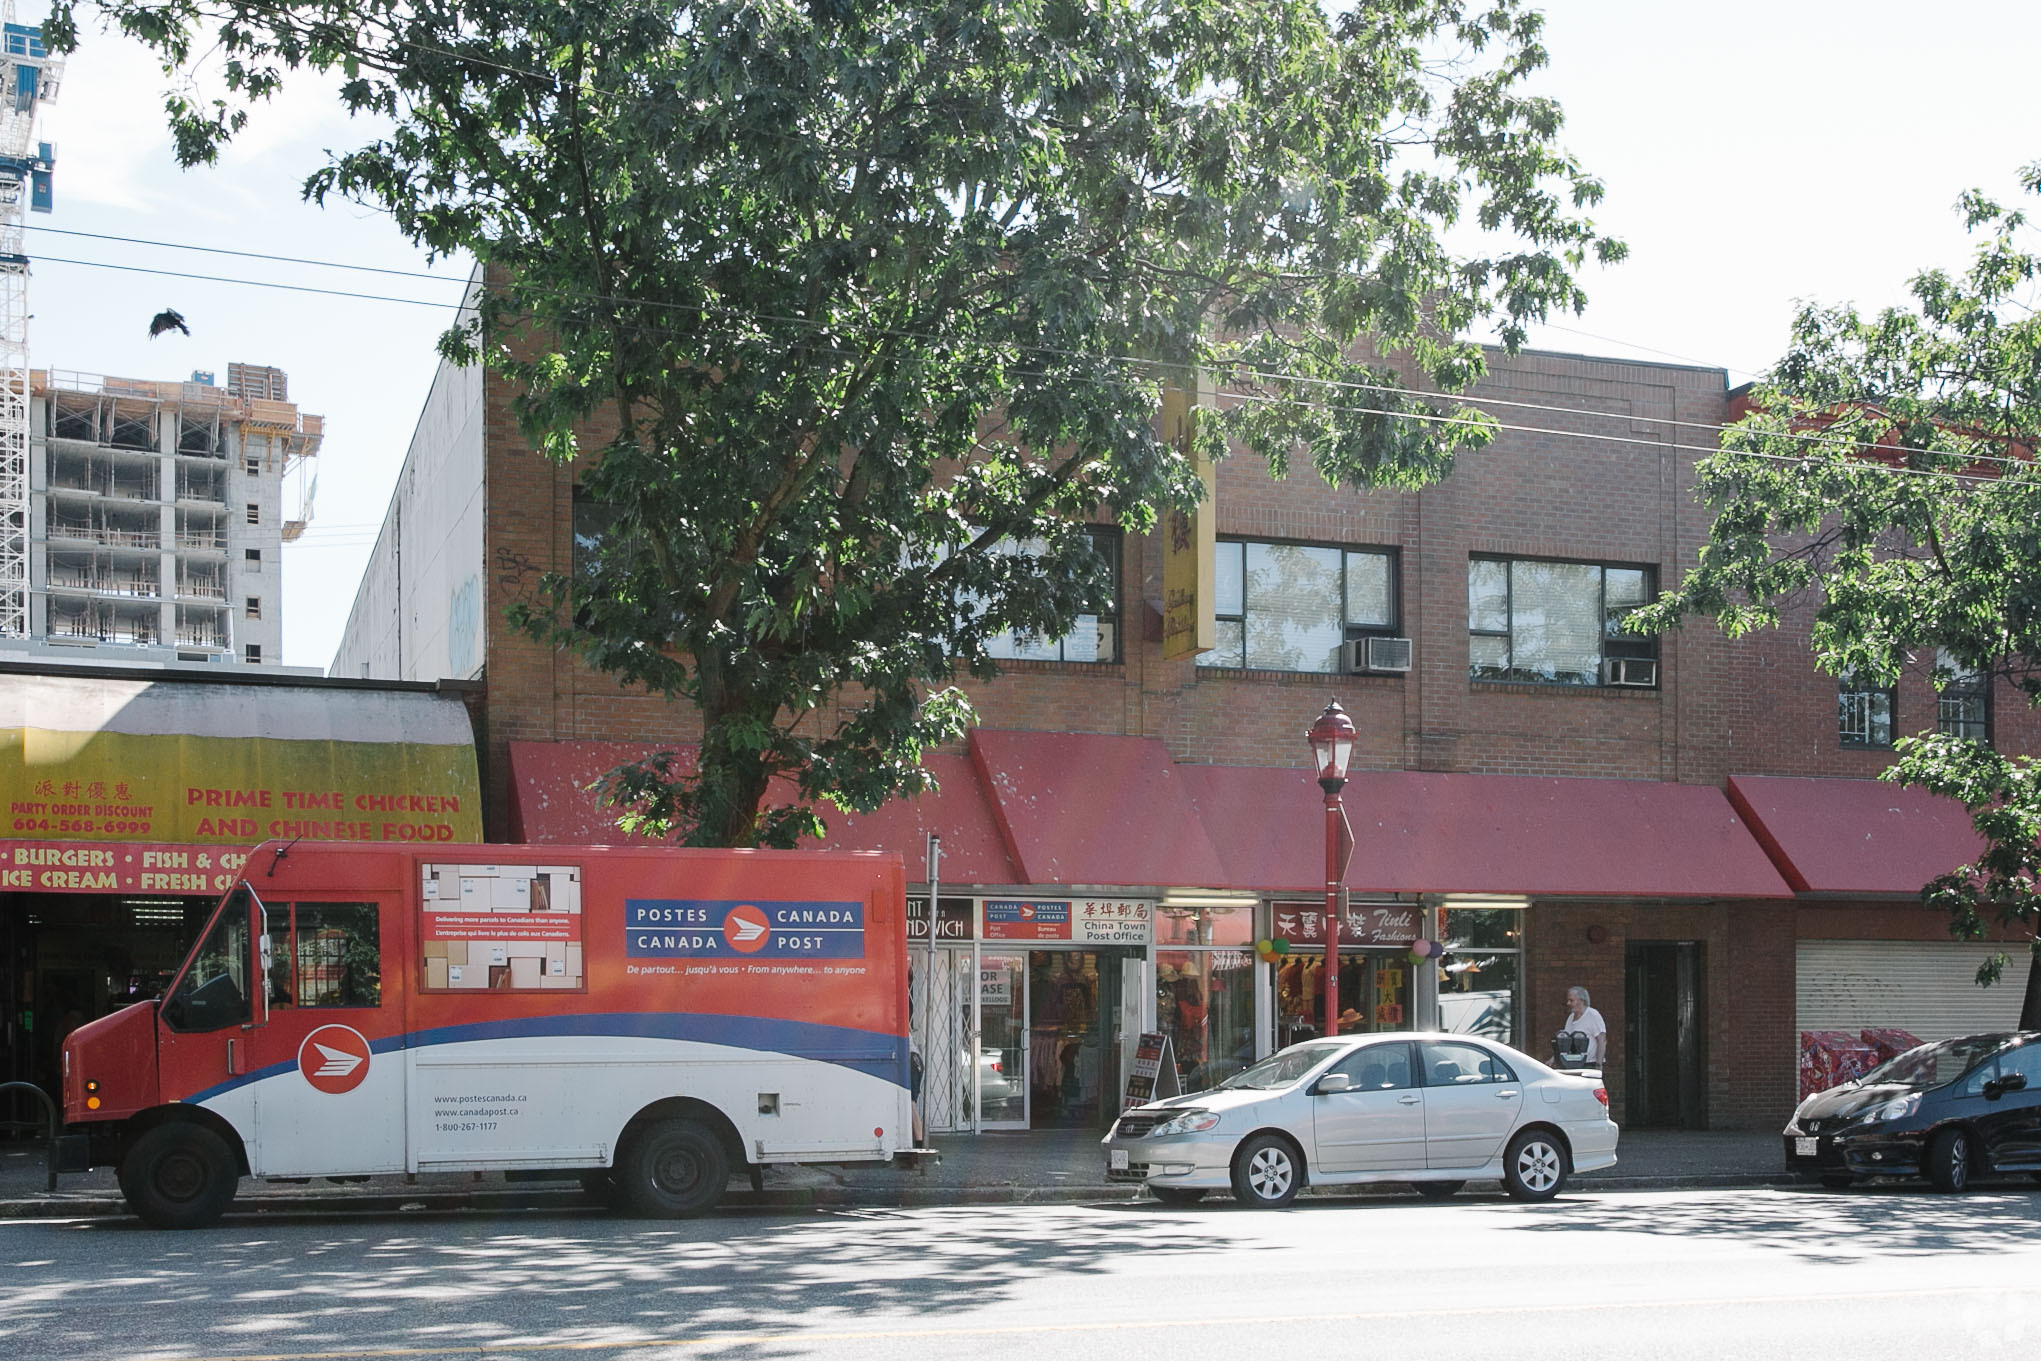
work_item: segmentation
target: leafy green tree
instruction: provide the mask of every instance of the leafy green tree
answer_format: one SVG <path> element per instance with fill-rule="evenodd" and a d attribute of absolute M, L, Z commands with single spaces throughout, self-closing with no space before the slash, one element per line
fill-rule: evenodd
<path fill-rule="evenodd" d="M 1939 690 L 1958 677 L 1981 677 L 2041 704 L 2041 481 L 2032 456 L 2041 445 L 2041 319 L 2031 309 L 2041 258 L 2025 215 L 1972 192 L 1961 203 L 1967 226 L 1980 238 L 1966 272 L 1926 271 L 1912 280 L 1913 305 L 1866 316 L 1851 307 L 1804 306 L 1794 321 L 1790 350 L 1754 392 L 1750 415 L 1724 433 L 1722 450 L 1699 463 L 1698 492 L 1717 512 L 1696 568 L 1632 625 L 1642 630 L 1672 626 L 1690 611 L 1713 616 L 1731 637 L 1780 622 L 1783 613 L 1811 612 L 1811 647 L 1825 671 L 1891 684 L 1910 660 L 1927 659 Z M 2040 923 L 2041 766 L 1969 738 L 1930 732 L 1897 740 L 1898 759 L 1884 777 L 1961 801 L 1988 846 L 1980 858 L 1927 884 L 1922 900 L 1950 913 L 1952 935 L 1982 939 L 1992 919 L 2034 934 Z M 2021 1026 L 2041 1028 L 2041 942 L 2029 970 Z M 1980 969 L 1979 983 L 1997 982 L 2008 959 L 2001 953 Z M 2041 188 L 2039 165 L 2022 176 L 2028 193 Z"/>
<path fill-rule="evenodd" d="M 922 785 L 921 751 L 961 736 L 970 718 L 955 675 L 992 675 L 1000 636 L 1060 637 L 1108 585 L 1086 525 L 1140 532 L 1199 495 L 1188 450 L 1159 437 L 1156 415 L 1165 385 L 1216 381 L 1242 399 L 1197 424 L 1202 450 L 1251 449 L 1280 476 L 1298 455 L 1332 484 L 1417 487 L 1490 438 L 1492 422 L 1446 398 L 1483 371 L 1469 328 L 1485 322 L 1514 345 L 1532 320 L 1581 305 L 1580 271 L 1623 252 L 1585 216 L 1601 187 L 1556 146 L 1560 110 L 1522 87 L 1544 60 L 1538 15 L 1521 0 L 1362 0 L 1332 15 L 1312 0 L 254 0 L 101 0 L 100 9 L 181 73 L 204 64 L 215 93 L 181 83 L 167 99 L 179 159 L 209 161 L 263 99 L 307 71 L 337 74 L 341 101 L 382 131 L 310 174 L 305 193 L 371 203 L 432 252 L 470 252 L 488 268 L 477 324 L 448 336 L 446 354 L 488 362 L 512 383 L 523 431 L 548 457 L 570 461 L 610 519 L 599 543 L 514 610 L 516 623 L 623 682 L 693 705 L 705 726 L 697 771 L 665 758 L 619 773 L 609 788 L 641 827 L 705 844 L 791 844 L 814 827 L 817 801 L 863 810 Z M 46 32 L 60 51 L 77 41 L 72 0 L 59 0 Z M 790 806 L 765 807 L 773 775 L 799 786 Z"/>

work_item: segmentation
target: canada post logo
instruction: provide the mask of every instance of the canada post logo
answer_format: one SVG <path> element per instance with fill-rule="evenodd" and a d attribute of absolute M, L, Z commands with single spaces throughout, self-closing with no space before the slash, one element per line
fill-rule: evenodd
<path fill-rule="evenodd" d="M 865 957 L 865 903 L 850 901 L 701 900 L 627 899 L 625 905 L 626 955 L 633 958 L 859 959 Z"/>

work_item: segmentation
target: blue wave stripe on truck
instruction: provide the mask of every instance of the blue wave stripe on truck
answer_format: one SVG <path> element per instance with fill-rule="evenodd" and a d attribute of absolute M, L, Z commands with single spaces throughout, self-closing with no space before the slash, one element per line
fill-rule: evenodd
<path fill-rule="evenodd" d="M 643 1038 L 703 1043 L 844 1066 L 907 1087 L 908 1056 L 907 1038 L 807 1022 L 759 1017 L 664 1013 L 598 1013 L 536 1017 L 437 1028 L 374 1040 L 369 1047 L 373 1055 L 432 1046 L 520 1038 L 589 1037 Z M 296 1070 L 297 1058 L 269 1065 L 184 1098 L 198 1105 L 249 1084 Z"/>

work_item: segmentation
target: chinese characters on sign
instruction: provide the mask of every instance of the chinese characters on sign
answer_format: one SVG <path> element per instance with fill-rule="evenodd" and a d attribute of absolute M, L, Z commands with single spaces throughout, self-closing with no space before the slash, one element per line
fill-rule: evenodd
<path fill-rule="evenodd" d="M 1153 939 L 1152 904 L 1139 900 L 1076 899 L 1072 900 L 986 900 L 984 904 L 984 940 L 1068 941 L 1088 945 L 1148 945 Z"/>
<path fill-rule="evenodd" d="M 1340 944 L 1360 946 L 1379 945 L 1385 946 L 1408 945 L 1419 939 L 1421 910 L 1416 904 L 1380 904 L 1348 903 L 1340 920 Z M 1325 944 L 1324 909 L 1317 904 L 1277 903 L 1274 908 L 1273 935 L 1288 940 L 1293 947 Z"/>

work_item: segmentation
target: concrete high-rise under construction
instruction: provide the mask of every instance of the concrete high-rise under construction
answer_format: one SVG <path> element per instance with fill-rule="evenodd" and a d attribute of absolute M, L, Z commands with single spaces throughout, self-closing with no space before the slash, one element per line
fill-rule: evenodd
<path fill-rule="evenodd" d="M 224 387 L 202 373 L 185 382 L 158 382 L 39 370 L 31 373 L 26 629 L 0 638 L 0 652 L 97 661 L 222 662 L 269 665 L 281 662 L 281 546 L 301 534 L 310 516 L 323 419 L 291 404 L 282 370 L 233 363 Z"/>

